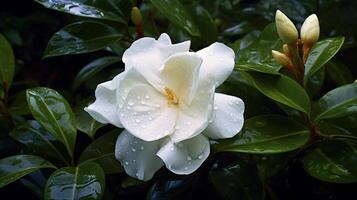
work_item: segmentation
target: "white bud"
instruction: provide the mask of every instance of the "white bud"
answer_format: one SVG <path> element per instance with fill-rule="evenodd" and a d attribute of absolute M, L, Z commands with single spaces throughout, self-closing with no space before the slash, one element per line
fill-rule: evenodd
<path fill-rule="evenodd" d="M 276 11 L 275 19 L 277 31 L 280 38 L 284 43 L 290 44 L 295 43 L 298 39 L 298 32 L 295 26 L 291 20 L 282 12 L 279 10 Z"/>
<path fill-rule="evenodd" d="M 316 14 L 312 14 L 307 18 L 306 19 L 303 24 L 300 31 L 301 39 L 303 43 L 314 44 L 318 40 L 320 32 L 319 22 L 317 17 Z"/>
<path fill-rule="evenodd" d="M 289 65 L 290 61 L 288 57 L 284 54 L 280 52 L 273 50 L 272 51 L 272 55 L 274 59 L 275 59 L 277 63 L 282 65 L 285 66 Z"/>

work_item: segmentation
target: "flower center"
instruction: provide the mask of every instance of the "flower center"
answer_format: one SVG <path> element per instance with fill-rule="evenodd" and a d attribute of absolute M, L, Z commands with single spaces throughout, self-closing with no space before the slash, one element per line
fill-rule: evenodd
<path fill-rule="evenodd" d="M 179 101 L 178 97 L 176 95 L 173 91 L 173 90 L 167 87 L 164 88 L 165 91 L 165 95 L 167 99 L 169 107 L 171 105 L 178 105 Z"/>

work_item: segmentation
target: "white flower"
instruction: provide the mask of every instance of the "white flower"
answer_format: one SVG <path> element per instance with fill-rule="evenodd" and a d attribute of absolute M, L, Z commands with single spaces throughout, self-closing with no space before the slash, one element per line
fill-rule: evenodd
<path fill-rule="evenodd" d="M 195 171 L 209 155 L 210 149 L 209 138 L 217 139 L 233 137 L 241 130 L 243 123 L 244 102 L 236 97 L 215 93 L 215 88 L 221 84 L 233 71 L 235 53 L 228 47 L 220 43 L 215 43 L 197 52 L 189 52 L 190 41 L 172 44 L 168 34 L 162 34 L 158 40 L 151 38 L 143 38 L 136 41 L 125 52 L 122 59 L 125 64 L 125 71 L 116 76 L 113 80 L 99 84 L 95 92 L 96 96 L 96 101 L 85 109 L 93 118 L 102 123 L 109 123 L 125 129 L 118 138 L 115 151 L 116 158 L 120 161 L 129 175 L 142 180 L 151 179 L 155 172 L 165 164 L 168 169 L 177 174 L 189 174 Z"/>

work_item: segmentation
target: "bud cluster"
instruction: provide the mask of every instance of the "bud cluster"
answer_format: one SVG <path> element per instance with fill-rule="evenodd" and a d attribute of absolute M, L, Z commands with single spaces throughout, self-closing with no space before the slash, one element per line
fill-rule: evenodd
<path fill-rule="evenodd" d="M 284 13 L 279 10 L 276 11 L 275 19 L 277 32 L 280 38 L 284 42 L 283 49 L 284 53 L 272 50 L 272 55 L 276 62 L 284 66 L 290 72 L 294 73 L 295 76 L 300 80 L 304 77 L 304 64 L 312 47 L 318 40 L 320 32 L 319 22 L 317 16 L 313 14 L 306 18 L 300 30 L 300 36 L 294 24 Z"/>

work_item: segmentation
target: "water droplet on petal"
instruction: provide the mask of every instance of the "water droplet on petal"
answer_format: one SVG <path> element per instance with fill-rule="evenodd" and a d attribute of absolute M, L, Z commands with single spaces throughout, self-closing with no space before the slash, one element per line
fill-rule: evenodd
<path fill-rule="evenodd" d="M 125 165 L 129 165 L 129 162 L 127 161 L 125 161 Z"/>
<path fill-rule="evenodd" d="M 137 123 L 140 123 L 142 121 L 139 119 L 135 119 L 136 124 Z"/>
<path fill-rule="evenodd" d="M 176 127 L 175 125 L 175 130 L 179 130 L 180 128 L 181 127 L 177 125 Z"/>
<path fill-rule="evenodd" d="M 134 104 L 134 102 L 133 101 L 129 101 L 128 104 L 129 106 L 133 106 Z"/>
<path fill-rule="evenodd" d="M 208 55 L 213 56 L 213 52 L 212 51 L 208 53 L 210 54 Z"/>
<path fill-rule="evenodd" d="M 202 153 L 201 155 L 198 156 L 198 159 L 202 159 L 203 157 Z"/>
<path fill-rule="evenodd" d="M 144 146 L 141 146 L 140 149 L 143 150 L 144 150 Z"/>
<path fill-rule="evenodd" d="M 214 106 L 214 110 L 218 110 L 218 107 L 216 106 Z"/>
<path fill-rule="evenodd" d="M 148 120 L 151 121 L 154 119 L 151 117 L 149 117 Z"/>
<path fill-rule="evenodd" d="M 136 149 L 134 148 L 130 149 L 134 152 L 136 152 Z"/>
<path fill-rule="evenodd" d="M 189 161 L 193 159 L 189 156 L 187 156 L 187 160 Z"/>
<path fill-rule="evenodd" d="M 146 95 L 145 94 L 145 99 L 150 99 L 150 96 Z"/>

